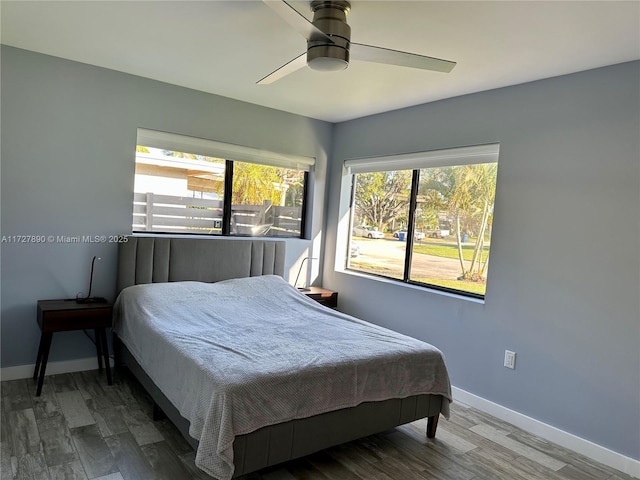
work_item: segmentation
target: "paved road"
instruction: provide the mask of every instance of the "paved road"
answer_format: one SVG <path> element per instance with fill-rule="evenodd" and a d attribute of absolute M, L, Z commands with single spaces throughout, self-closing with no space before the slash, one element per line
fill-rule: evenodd
<path fill-rule="evenodd" d="M 396 239 L 382 239 L 374 240 L 354 238 L 355 242 L 360 246 L 360 256 L 352 261 L 359 263 L 368 263 L 384 268 L 384 275 L 396 278 L 402 278 L 403 274 L 406 242 L 401 242 Z M 461 273 L 459 260 L 417 253 L 412 254 L 412 277 L 422 277 L 448 279 L 455 280 Z M 429 243 L 428 238 L 420 243 Z"/>

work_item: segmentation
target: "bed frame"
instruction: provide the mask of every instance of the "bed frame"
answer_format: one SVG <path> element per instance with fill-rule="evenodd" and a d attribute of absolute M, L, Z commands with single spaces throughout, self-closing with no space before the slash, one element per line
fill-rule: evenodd
<path fill-rule="evenodd" d="M 338 410 L 311 417 L 264 427 L 248 434 L 237 436 L 234 441 L 234 477 L 297 458 L 337 445 L 389 429 L 428 416 L 427 437 L 434 438 L 443 399 L 440 395 L 418 395 L 405 398 L 363 403 L 355 407 Z M 144 237 L 128 237 L 128 242 L 119 244 L 118 267 L 118 292 L 129 286 L 137 284 L 190 280 L 208 282 L 213 282 L 234 278 L 272 274 L 284 276 L 285 242 L 247 239 L 211 239 Z M 191 445 L 197 449 L 198 442 L 189 435 L 189 423 L 178 411 L 150 378 L 114 333 L 114 353 L 117 366 L 126 366 L 154 400 L 154 418 L 166 415 L 176 426 Z"/>

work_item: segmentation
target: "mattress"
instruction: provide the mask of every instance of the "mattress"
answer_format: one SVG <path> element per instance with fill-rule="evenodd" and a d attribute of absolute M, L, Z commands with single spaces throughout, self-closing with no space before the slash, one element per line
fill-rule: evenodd
<path fill-rule="evenodd" d="M 442 413 L 446 418 L 451 397 L 449 380 L 442 353 L 431 345 L 327 308 L 306 297 L 278 276 L 267 275 L 212 283 L 180 282 L 137 285 L 123 289 L 114 306 L 114 330 L 152 380 L 190 423 L 189 434 L 199 441 L 195 464 L 216 479 L 227 480 L 233 476 L 233 438 L 265 426 L 354 406 L 367 402 L 425 394 L 441 395 L 448 400 L 442 403 Z"/>

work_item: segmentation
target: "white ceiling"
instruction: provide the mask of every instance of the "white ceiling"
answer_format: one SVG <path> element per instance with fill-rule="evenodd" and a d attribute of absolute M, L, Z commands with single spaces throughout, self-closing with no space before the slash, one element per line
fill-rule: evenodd
<path fill-rule="evenodd" d="M 353 1 L 348 20 L 352 30 L 352 41 L 458 61 L 458 65 L 448 74 L 354 61 L 345 72 L 319 73 L 304 68 L 273 84 L 258 86 L 255 82 L 305 50 L 305 40 L 261 1 L 0 1 L 2 43 L 8 45 L 87 63 L 328 121 L 336 122 L 432 101 L 628 61 L 640 59 L 640 2 L 586 1 L 469 1 Z M 307 1 L 292 1 L 294 6 L 311 18 Z"/>

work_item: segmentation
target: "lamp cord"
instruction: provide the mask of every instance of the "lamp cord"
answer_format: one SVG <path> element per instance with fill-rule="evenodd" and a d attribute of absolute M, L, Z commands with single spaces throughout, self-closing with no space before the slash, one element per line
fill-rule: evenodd
<path fill-rule="evenodd" d="M 305 262 L 308 260 L 317 260 L 317 258 L 309 257 L 305 257 L 302 261 L 300 265 L 300 267 L 294 283 L 294 287 L 297 287 L 298 282 L 299 278 L 300 275 Z"/>
<path fill-rule="evenodd" d="M 91 267 L 90 277 L 89 290 L 87 295 L 87 299 L 91 297 L 92 285 L 93 276 L 94 268 L 95 261 L 97 257 L 95 255 L 92 260 Z"/>

